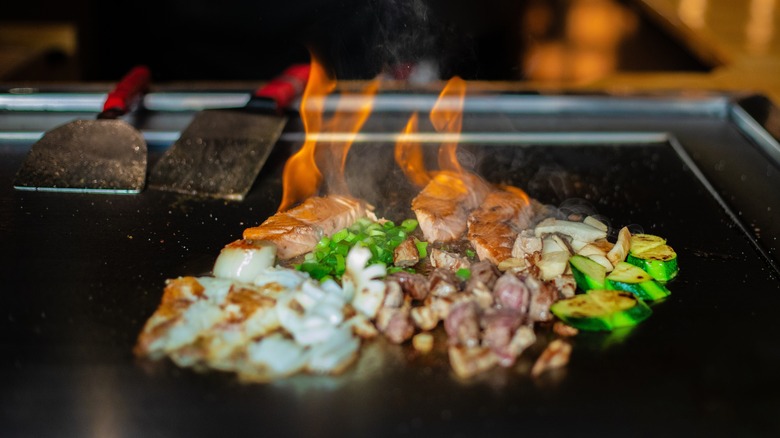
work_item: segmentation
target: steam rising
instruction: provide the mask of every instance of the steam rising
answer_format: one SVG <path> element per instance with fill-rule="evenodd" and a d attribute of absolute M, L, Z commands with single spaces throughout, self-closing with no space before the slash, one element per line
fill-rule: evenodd
<path fill-rule="evenodd" d="M 459 47 L 466 36 L 461 32 L 457 32 L 452 25 L 443 21 L 439 14 L 433 12 L 427 2 L 422 0 L 370 0 L 353 2 L 349 5 L 338 7 L 328 13 L 331 17 L 324 17 L 306 38 L 306 44 L 315 56 L 339 79 L 370 79 L 382 74 L 393 78 L 421 82 L 450 77 L 453 61 L 463 57 L 463 49 Z"/>

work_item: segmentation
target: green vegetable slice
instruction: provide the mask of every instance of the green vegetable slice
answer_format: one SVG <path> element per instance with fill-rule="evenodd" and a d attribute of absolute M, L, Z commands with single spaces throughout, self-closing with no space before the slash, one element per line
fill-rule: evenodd
<path fill-rule="evenodd" d="M 676 277 L 679 271 L 676 252 L 670 246 L 663 244 L 637 254 L 629 253 L 626 262 L 641 268 L 657 281 L 664 282 L 671 280 Z"/>
<path fill-rule="evenodd" d="M 629 292 L 641 299 L 650 301 L 664 298 L 672 294 L 665 286 L 654 280 L 648 273 L 636 266 L 625 262 L 619 262 L 611 273 L 606 278 L 606 283 L 607 289 Z"/>
<path fill-rule="evenodd" d="M 610 331 L 617 328 L 633 326 L 648 318 L 652 314 L 652 310 L 641 300 L 628 292 L 607 290 L 591 290 L 586 294 L 582 294 L 566 299 L 558 301 L 550 307 L 551 312 L 564 322 L 578 329 L 588 331 Z"/>
<path fill-rule="evenodd" d="M 650 234 L 632 234 L 630 240 L 629 252 L 633 254 L 638 254 L 662 245 L 666 244 L 666 239 Z"/>
<path fill-rule="evenodd" d="M 587 257 L 579 255 L 574 255 L 568 260 L 571 267 L 573 276 L 579 288 L 585 291 L 596 289 L 605 289 L 606 268 L 603 266 Z"/>

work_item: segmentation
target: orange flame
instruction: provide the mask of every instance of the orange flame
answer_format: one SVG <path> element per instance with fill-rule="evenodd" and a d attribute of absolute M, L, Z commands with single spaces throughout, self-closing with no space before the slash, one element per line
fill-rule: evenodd
<path fill-rule="evenodd" d="M 324 178 L 330 191 L 347 194 L 347 188 L 344 176 L 344 169 L 349 148 L 369 115 L 373 106 L 373 98 L 378 89 L 378 81 L 373 81 L 360 94 L 362 98 L 356 111 L 342 108 L 345 100 L 340 100 L 334 116 L 326 122 L 323 119 L 326 97 L 336 89 L 336 80 L 327 73 L 322 65 L 312 56 L 310 76 L 301 99 L 300 113 L 306 134 L 304 144 L 301 149 L 287 160 L 283 174 L 283 195 L 278 211 L 284 211 L 297 203 L 317 194 Z M 348 133 L 347 140 L 338 142 L 318 143 L 315 135 L 324 132 Z"/>
<path fill-rule="evenodd" d="M 462 126 L 464 101 L 466 92 L 466 82 L 462 79 L 456 76 L 450 79 L 440 94 L 439 97 L 430 114 L 430 120 L 435 130 L 440 133 L 457 134 L 461 134 Z M 438 161 L 440 169 L 454 172 L 461 173 L 462 169 L 457 158 L 457 150 L 458 140 L 442 143 L 439 148 Z"/>
<path fill-rule="evenodd" d="M 349 193 L 345 177 L 345 171 L 347 155 L 360 130 L 372 111 L 374 99 L 379 87 L 379 81 L 375 80 L 369 83 L 359 94 L 344 92 L 333 117 L 328 122 L 323 130 L 325 132 L 335 132 L 347 134 L 342 141 L 319 144 L 322 153 L 317 153 L 317 161 L 323 169 L 327 169 L 326 180 L 329 192 L 348 195 Z M 358 104 L 353 108 L 347 107 L 348 102 L 354 102 Z"/>
<path fill-rule="evenodd" d="M 530 198 L 525 191 L 517 187 L 508 185 L 503 185 L 503 184 L 498 187 L 522 199 L 526 205 L 530 204 Z"/>
<path fill-rule="evenodd" d="M 432 179 L 425 167 L 423 153 L 421 144 L 410 139 L 409 137 L 418 132 L 418 114 L 415 112 L 410 118 L 407 124 L 395 146 L 395 161 L 410 181 L 418 187 L 423 187 Z"/>

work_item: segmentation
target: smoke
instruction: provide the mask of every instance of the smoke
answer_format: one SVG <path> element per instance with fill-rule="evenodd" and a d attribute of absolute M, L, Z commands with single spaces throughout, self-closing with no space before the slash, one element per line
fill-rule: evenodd
<path fill-rule="evenodd" d="M 420 81 L 447 78 L 452 74 L 455 61 L 462 62 L 469 49 L 469 34 L 460 31 L 440 14 L 433 11 L 426 0 L 355 0 L 345 3 L 331 3 L 330 10 L 325 7 L 328 2 L 321 5 L 321 16 L 309 29 L 304 42 L 312 53 L 339 79 L 370 79 L 382 74 L 398 79 L 407 79 Z"/>

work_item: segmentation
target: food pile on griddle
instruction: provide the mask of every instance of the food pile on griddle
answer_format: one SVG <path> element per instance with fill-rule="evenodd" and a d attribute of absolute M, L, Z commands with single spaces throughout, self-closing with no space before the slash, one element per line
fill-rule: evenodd
<path fill-rule="evenodd" d="M 159 308 L 147 322 L 136 344 L 136 355 L 157 359 L 167 357 L 179 365 L 235 372 L 244 380 L 267 381 L 303 372 L 333 374 L 343 371 L 358 357 L 360 345 L 379 335 L 396 344 L 408 344 L 421 354 L 432 354 L 435 329 L 445 331 L 449 362 L 457 377 L 469 378 L 497 366 L 510 368 L 529 347 L 550 337 L 537 335 L 542 332 L 554 334 L 532 369 L 533 376 L 567 363 L 572 348 L 569 339 L 581 330 L 607 331 L 637 324 L 652 314 L 645 302 L 664 298 L 670 293 L 664 284 L 678 274 L 676 255 L 661 237 L 645 234 L 632 234 L 624 226 L 610 242 L 608 226 L 593 216 L 566 216 L 530 198 L 517 187 L 491 185 L 472 173 L 437 172 L 410 205 L 415 217 L 396 222 L 374 216 L 372 205 L 347 196 L 314 197 L 243 232 L 243 238 L 227 245 L 219 254 L 211 277 L 169 279 Z"/>

